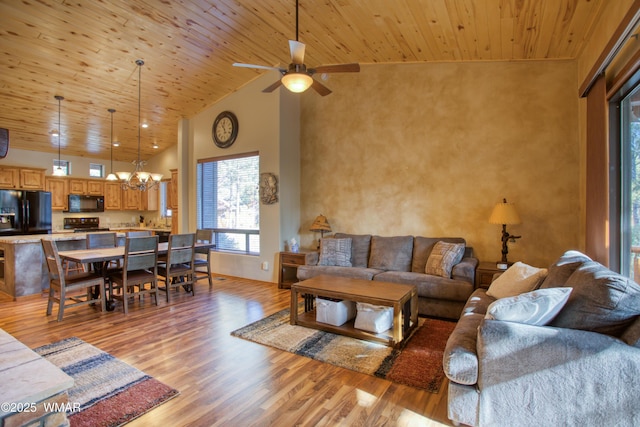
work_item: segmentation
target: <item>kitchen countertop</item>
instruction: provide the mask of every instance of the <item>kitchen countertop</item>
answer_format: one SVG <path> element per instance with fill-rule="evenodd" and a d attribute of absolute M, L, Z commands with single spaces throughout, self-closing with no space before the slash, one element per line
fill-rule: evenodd
<path fill-rule="evenodd" d="M 87 233 L 68 231 L 56 231 L 51 234 L 27 235 L 5 236 L 0 238 L 0 244 L 15 244 L 38 243 L 44 238 L 58 241 L 71 240 L 85 240 Z M 116 231 L 119 237 L 125 237 L 125 231 L 146 230 L 150 230 L 156 232 L 170 232 L 170 229 L 162 228 L 145 228 L 124 227 L 120 228 L 111 228 L 110 231 Z"/>

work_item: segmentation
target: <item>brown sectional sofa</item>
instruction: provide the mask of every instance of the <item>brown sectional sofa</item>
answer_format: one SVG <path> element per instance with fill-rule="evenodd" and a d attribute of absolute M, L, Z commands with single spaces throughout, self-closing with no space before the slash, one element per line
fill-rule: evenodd
<path fill-rule="evenodd" d="M 307 257 L 308 264 L 298 267 L 297 278 L 302 281 L 323 274 L 352 278 L 417 285 L 419 315 L 458 319 L 467 300 L 474 290 L 475 272 L 478 262 L 473 256 L 472 247 L 466 247 L 463 259 L 453 267 L 451 277 L 449 278 L 425 274 L 425 266 L 435 244 L 439 241 L 467 244 L 463 238 L 432 238 L 417 236 L 396 236 L 390 237 L 337 233 L 332 237 L 340 239 L 351 238 L 351 267 L 328 265 L 318 265 L 319 253 Z"/>

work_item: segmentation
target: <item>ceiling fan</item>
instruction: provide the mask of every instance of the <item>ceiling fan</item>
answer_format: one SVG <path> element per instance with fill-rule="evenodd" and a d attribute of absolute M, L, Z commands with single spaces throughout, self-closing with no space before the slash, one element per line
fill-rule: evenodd
<path fill-rule="evenodd" d="M 305 44 L 298 41 L 298 0 L 296 0 L 296 40 L 289 40 L 289 44 L 291 56 L 291 62 L 287 68 L 239 63 L 234 63 L 233 66 L 240 67 L 274 70 L 279 71 L 282 75 L 281 79 L 264 89 L 263 92 L 268 93 L 272 92 L 283 84 L 289 90 L 296 93 L 301 93 L 311 87 L 322 96 L 330 95 L 332 91 L 312 77 L 315 73 L 359 72 L 360 68 L 359 63 L 342 64 L 318 66 L 314 68 L 307 68 L 304 62 Z"/>

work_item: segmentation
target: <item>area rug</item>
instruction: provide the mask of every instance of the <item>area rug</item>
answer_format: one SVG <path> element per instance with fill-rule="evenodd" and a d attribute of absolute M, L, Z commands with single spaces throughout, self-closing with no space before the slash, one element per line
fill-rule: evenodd
<path fill-rule="evenodd" d="M 394 382 L 437 393 L 445 377 L 442 367 L 443 354 L 447 339 L 455 327 L 455 323 L 436 319 L 420 319 L 420 325 L 402 349 L 395 349 L 379 344 L 295 325 L 289 325 L 289 309 L 286 309 L 232 332 L 234 336 L 352 370 L 386 379 Z"/>
<path fill-rule="evenodd" d="M 67 413 L 71 427 L 92 426 L 117 426 L 122 425 L 140 416 L 155 407 L 178 395 L 178 391 L 158 381 L 141 371 L 76 337 L 72 337 L 67 339 L 37 348 L 34 351 L 58 367 L 74 379 L 75 383 L 68 393 L 71 412 Z"/>

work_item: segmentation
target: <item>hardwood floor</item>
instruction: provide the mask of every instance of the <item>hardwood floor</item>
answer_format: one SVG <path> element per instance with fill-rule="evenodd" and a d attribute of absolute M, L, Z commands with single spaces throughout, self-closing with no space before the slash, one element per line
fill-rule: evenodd
<path fill-rule="evenodd" d="M 214 287 L 210 290 L 205 280 L 197 283 L 195 298 L 180 290 L 169 306 L 162 293 L 156 308 L 149 299 L 131 304 L 129 314 L 125 316 L 120 305 L 112 312 L 101 313 L 94 308 L 86 306 L 68 309 L 62 322 L 56 322 L 57 306 L 52 316 L 45 316 L 46 298 L 38 296 L 25 298 L 15 302 L 0 299 L 0 327 L 32 348 L 72 336 L 76 336 L 106 351 L 180 391 L 180 395 L 133 421 L 130 426 L 168 425 L 179 426 L 288 426 L 299 425 L 337 426 L 431 426 L 452 425 L 446 417 L 447 382 L 436 395 L 277 350 L 231 336 L 229 332 L 289 306 L 289 290 L 279 290 L 275 284 L 214 275 Z"/>

